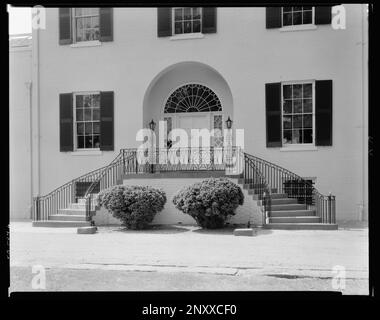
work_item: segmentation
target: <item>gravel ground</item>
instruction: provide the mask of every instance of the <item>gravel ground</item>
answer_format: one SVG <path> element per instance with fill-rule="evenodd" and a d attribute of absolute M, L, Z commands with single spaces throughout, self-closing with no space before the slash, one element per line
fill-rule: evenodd
<path fill-rule="evenodd" d="M 92 235 L 78 235 L 75 228 L 54 229 L 50 228 L 32 228 L 30 222 L 11 223 L 10 236 L 11 291 L 31 291 L 32 266 L 41 265 L 46 269 L 46 290 L 60 291 L 73 290 L 113 290 L 142 290 L 237 290 L 241 291 L 272 290 L 335 290 L 332 286 L 333 278 L 336 274 L 333 268 L 345 268 L 345 287 L 338 290 L 346 294 L 368 294 L 368 229 L 360 224 L 351 225 L 346 223 L 337 231 L 317 231 L 258 230 L 254 237 L 236 237 L 232 235 L 233 228 L 215 231 L 205 231 L 193 226 L 185 226 L 157 227 L 153 230 L 129 231 L 117 226 L 100 227 L 97 233 Z"/>

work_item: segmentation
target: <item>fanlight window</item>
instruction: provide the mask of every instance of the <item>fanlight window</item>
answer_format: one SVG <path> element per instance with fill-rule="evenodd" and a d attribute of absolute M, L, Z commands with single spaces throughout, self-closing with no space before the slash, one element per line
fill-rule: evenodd
<path fill-rule="evenodd" d="M 214 92 L 210 89 L 202 85 L 196 84 L 189 84 L 181 87 L 174 91 L 168 99 L 164 109 L 164 113 L 175 113 L 198 112 L 215 112 L 222 111 L 222 107 L 220 102 L 218 98 Z"/>

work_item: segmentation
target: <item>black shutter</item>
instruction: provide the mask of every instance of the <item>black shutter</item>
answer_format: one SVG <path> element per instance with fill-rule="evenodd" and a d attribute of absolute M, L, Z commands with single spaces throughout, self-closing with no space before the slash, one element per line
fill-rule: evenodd
<path fill-rule="evenodd" d="M 101 92 L 100 97 L 100 131 L 101 135 L 100 140 L 100 150 L 105 150 L 110 151 L 114 150 L 114 92 L 110 91 L 108 92 Z"/>
<path fill-rule="evenodd" d="M 172 8 L 158 8 L 157 11 L 157 31 L 158 37 L 164 37 L 171 36 L 172 34 Z"/>
<path fill-rule="evenodd" d="M 71 8 L 59 8 L 59 44 L 62 45 L 71 44 L 72 42 L 71 20 Z"/>
<path fill-rule="evenodd" d="M 282 19 L 281 14 L 282 10 L 280 9 L 283 7 L 266 7 L 266 27 L 267 29 L 272 28 L 281 28 L 282 26 Z"/>
<path fill-rule="evenodd" d="M 265 91 L 266 113 L 266 143 L 267 147 L 282 147 L 281 120 L 281 83 L 267 83 L 265 86 Z"/>
<path fill-rule="evenodd" d="M 217 25 L 216 7 L 205 7 L 203 8 L 202 9 L 202 33 L 216 33 Z"/>
<path fill-rule="evenodd" d="M 322 80 L 320 81 L 316 81 L 315 86 L 315 102 L 316 130 L 315 134 L 316 138 L 316 146 L 332 146 L 332 106 L 333 102 L 332 89 L 332 80 Z"/>
<path fill-rule="evenodd" d="M 104 8 L 100 8 L 100 41 L 104 42 L 107 41 L 113 41 L 113 8 L 112 8 L 102 7 Z"/>
<path fill-rule="evenodd" d="M 73 151 L 73 98 L 72 93 L 65 93 L 60 95 L 59 100 L 60 108 L 59 106 L 60 112 L 60 151 L 62 152 Z"/>
<path fill-rule="evenodd" d="M 331 22 L 331 6 L 316 6 L 315 9 L 315 23 L 316 25 L 325 24 L 330 24 Z"/>

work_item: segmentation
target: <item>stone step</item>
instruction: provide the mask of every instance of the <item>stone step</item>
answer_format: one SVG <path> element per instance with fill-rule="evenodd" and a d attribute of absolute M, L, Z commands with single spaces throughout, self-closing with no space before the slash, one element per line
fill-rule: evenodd
<path fill-rule="evenodd" d="M 53 215 L 49 216 L 49 220 L 56 221 L 86 221 L 86 216 L 84 215 L 73 215 L 55 214 L 57 215 Z"/>
<path fill-rule="evenodd" d="M 272 216 L 268 218 L 270 224 L 271 223 L 320 223 L 321 221 L 320 217 L 314 216 L 302 216 L 282 217 L 274 217 Z"/>
<path fill-rule="evenodd" d="M 280 211 L 271 211 L 270 213 L 270 217 L 294 217 L 299 216 L 297 217 L 306 216 L 315 216 L 315 210 L 284 210 Z"/>
<path fill-rule="evenodd" d="M 291 198 L 281 198 L 277 199 L 271 199 L 271 203 L 272 205 L 287 204 L 297 204 L 297 199 Z"/>
<path fill-rule="evenodd" d="M 32 227 L 48 227 L 67 228 L 72 227 L 74 228 L 86 226 L 91 226 L 91 222 L 87 221 L 59 221 L 49 220 L 45 220 L 43 221 L 33 221 L 32 225 L 34 226 Z"/>
<path fill-rule="evenodd" d="M 277 205 L 273 204 L 271 206 L 271 211 L 275 211 L 290 210 L 306 210 L 307 208 L 306 204 L 281 204 Z"/>
<path fill-rule="evenodd" d="M 271 199 L 278 199 L 287 198 L 287 194 L 283 193 L 272 193 L 271 195 Z M 258 197 L 258 195 L 253 195 L 253 199 L 255 200 L 259 200 Z"/>
<path fill-rule="evenodd" d="M 253 194 L 257 194 L 261 191 L 258 189 L 251 189 L 243 188 L 247 190 L 248 190 L 248 194 L 253 195 Z M 276 188 L 272 188 L 271 191 L 273 194 L 276 193 L 277 193 L 277 189 Z"/>
<path fill-rule="evenodd" d="M 290 230 L 335 230 L 339 229 L 337 224 L 332 224 L 312 223 L 272 223 L 262 226 L 267 229 Z"/>
<path fill-rule="evenodd" d="M 85 211 L 86 213 L 85 207 L 84 207 L 80 209 L 72 209 L 68 208 L 64 209 L 60 209 L 58 210 L 58 214 L 63 215 L 85 215 Z"/>
<path fill-rule="evenodd" d="M 68 207 L 68 209 L 76 210 L 80 210 L 81 209 L 85 210 L 85 205 L 84 203 L 78 204 L 80 203 L 70 203 Z"/>

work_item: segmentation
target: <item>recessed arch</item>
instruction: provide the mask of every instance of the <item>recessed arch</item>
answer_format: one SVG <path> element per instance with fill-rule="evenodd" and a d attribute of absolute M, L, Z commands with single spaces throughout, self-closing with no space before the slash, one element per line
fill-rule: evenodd
<path fill-rule="evenodd" d="M 183 86 L 191 84 L 195 84 L 204 86 L 208 88 L 217 96 L 222 107 L 222 111 L 225 117 L 229 116 L 233 118 L 233 97 L 229 85 L 222 75 L 214 68 L 201 62 L 193 61 L 187 61 L 174 64 L 167 67 L 157 74 L 152 80 L 148 86 L 144 96 L 143 105 L 143 125 L 146 126 L 152 119 L 156 122 L 163 119 L 165 114 L 164 110 L 167 102 L 172 93 L 177 89 Z"/>

